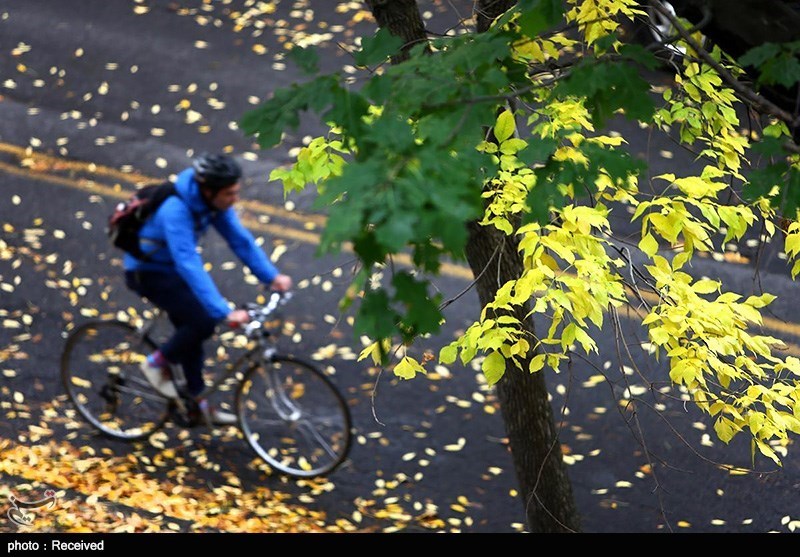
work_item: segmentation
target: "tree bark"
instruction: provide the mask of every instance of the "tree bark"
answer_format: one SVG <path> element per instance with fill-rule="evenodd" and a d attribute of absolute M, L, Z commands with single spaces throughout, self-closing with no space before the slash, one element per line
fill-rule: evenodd
<path fill-rule="evenodd" d="M 573 532 L 579 530 L 580 522 L 569 477 L 563 460 L 543 371 L 531 374 L 526 372 L 532 352 L 522 363 L 523 371 L 510 364 L 496 387 L 529 528 L 533 533 Z M 481 273 L 477 286 L 480 302 L 483 307 L 494 299 L 498 287 L 506 282 L 520 277 L 523 270 L 523 264 L 515 239 L 493 228 L 484 227 L 474 222 L 469 225 L 470 234 L 466 252 L 470 266 L 476 276 Z M 529 338 L 534 338 L 534 327 L 531 319 L 526 317 L 528 310 L 527 304 L 512 314 L 523 323 Z"/>
<path fill-rule="evenodd" d="M 408 51 L 417 44 L 427 40 L 425 28 L 417 5 L 416 0 L 365 0 L 374 16 L 379 27 L 390 30 L 392 34 L 402 39 L 404 43 L 400 54 L 392 58 L 393 65 L 408 59 Z"/>
<path fill-rule="evenodd" d="M 510 366 L 497 386 L 497 390 L 529 529 L 533 532 L 570 532 L 579 530 L 579 518 L 556 430 L 543 373 L 527 373 L 527 360 L 523 365 L 525 372 Z M 493 300 L 498 287 L 509 280 L 520 278 L 523 268 L 523 263 L 514 237 L 510 237 L 493 228 L 484 227 L 474 222 L 469 224 L 469 238 L 466 254 L 474 276 L 479 276 L 477 289 L 482 307 Z M 426 40 L 425 31 L 415 0 L 367 0 L 379 25 L 411 45 Z M 488 29 L 492 21 L 514 4 L 514 0 L 480 0 L 476 6 L 478 24 L 481 31 Z M 515 313 L 533 339 L 533 321 L 525 318 L 526 308 L 521 308 Z"/>

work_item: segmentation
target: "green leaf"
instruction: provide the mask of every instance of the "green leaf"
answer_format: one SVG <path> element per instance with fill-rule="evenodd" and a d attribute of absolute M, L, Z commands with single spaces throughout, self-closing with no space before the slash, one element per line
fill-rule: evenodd
<path fill-rule="evenodd" d="M 498 382 L 505 372 L 505 360 L 500 352 L 494 351 L 485 358 L 482 364 L 482 371 L 489 385 L 493 385 Z"/>
<path fill-rule="evenodd" d="M 401 316 L 403 327 L 403 336 L 408 340 L 417 335 L 438 332 L 443 318 L 438 308 L 442 295 L 429 296 L 427 291 L 428 281 L 417 281 L 409 272 L 398 272 L 393 276 L 392 283 L 396 290 L 395 299 L 404 305 L 406 312 Z"/>
<path fill-rule="evenodd" d="M 752 146 L 753 150 L 768 157 L 783 155 L 785 151 L 784 145 L 786 142 L 785 138 L 765 136 L 761 137 L 761 141 L 755 142 Z"/>
<path fill-rule="evenodd" d="M 782 189 L 787 180 L 786 174 L 789 172 L 789 166 L 783 162 L 770 164 L 762 168 L 755 169 L 748 175 L 749 181 L 743 189 L 743 196 L 746 201 L 751 202 L 768 195 L 777 186 Z M 780 196 L 772 196 L 770 199 L 772 205 L 776 207 L 780 200 Z"/>
<path fill-rule="evenodd" d="M 394 82 L 391 77 L 385 74 L 373 76 L 367 83 L 362 90 L 364 95 L 377 105 L 382 105 L 392 96 Z"/>
<path fill-rule="evenodd" d="M 518 20 L 518 24 L 522 33 L 528 37 L 537 37 L 540 32 L 548 29 L 556 24 L 561 20 L 564 10 L 564 3 L 560 0 L 522 0 L 518 3 L 521 14 Z"/>
<path fill-rule="evenodd" d="M 257 136 L 259 145 L 266 148 L 278 144 L 284 131 L 288 129 L 297 129 L 300 121 L 299 114 L 307 109 L 322 110 L 336 100 L 337 91 L 341 91 L 337 76 L 322 76 L 306 83 L 276 90 L 271 98 L 259 107 L 246 113 L 241 119 L 239 123 L 240 128 L 247 134 Z"/>
<path fill-rule="evenodd" d="M 762 68 L 762 72 L 759 78 L 759 82 L 768 85 L 777 84 L 787 88 L 791 87 L 800 81 L 800 62 L 795 55 L 784 54 L 774 60 L 768 65 Z"/>
<path fill-rule="evenodd" d="M 362 66 L 369 66 L 382 63 L 389 57 L 398 53 L 403 44 L 403 40 L 399 37 L 392 35 L 388 29 L 382 28 L 372 37 L 367 37 L 362 40 L 362 48 L 353 55 L 356 64 Z"/>
<path fill-rule="evenodd" d="M 319 72 L 319 57 L 316 48 L 310 47 L 306 48 L 296 46 L 288 52 L 288 57 L 294 61 L 303 72 L 308 75 L 312 75 Z"/>
<path fill-rule="evenodd" d="M 396 324 L 399 319 L 396 313 L 389 306 L 389 299 L 387 293 L 382 290 L 370 291 L 365 295 L 359 308 L 357 318 L 354 326 L 354 330 L 357 335 L 362 334 L 376 338 L 389 338 L 396 332 Z"/>
<path fill-rule="evenodd" d="M 329 110 L 321 112 L 321 117 L 326 121 L 335 123 L 339 127 L 343 128 L 345 133 L 352 136 L 358 135 L 365 126 L 363 119 L 368 114 L 369 104 L 361 94 L 343 88 L 337 83 L 330 93 L 331 100 Z"/>
<path fill-rule="evenodd" d="M 536 186 L 532 188 L 527 197 L 527 203 L 531 212 L 523 215 L 523 223 L 536 222 L 542 225 L 548 224 L 551 218 L 551 208 L 560 208 L 564 203 L 564 196 L 559 190 L 557 184 L 560 183 L 556 180 L 551 180 L 547 178 L 537 178 L 537 182 Z"/>
<path fill-rule="evenodd" d="M 378 243 L 391 253 L 397 252 L 408 245 L 415 236 L 415 225 L 417 221 L 414 214 L 408 212 L 398 211 L 392 211 L 388 216 L 387 220 L 375 227 L 375 238 Z"/>
<path fill-rule="evenodd" d="M 377 147 L 390 149 L 395 154 L 401 154 L 414 147 L 415 147 L 415 139 L 413 131 L 406 118 L 398 118 L 395 114 L 389 114 L 381 117 L 372 122 L 366 132 L 361 138 L 365 148 L 370 148 Z"/>
<path fill-rule="evenodd" d="M 531 137 L 527 139 L 528 147 L 519 153 L 517 157 L 528 166 L 532 166 L 535 164 L 543 163 L 552 156 L 558 147 L 558 143 L 555 139 L 545 138 Z"/>
<path fill-rule="evenodd" d="M 800 41 L 788 43 L 765 43 L 750 50 L 739 58 L 739 62 L 744 66 L 754 67 L 758 73 L 757 83 L 768 85 L 778 84 L 788 88 L 800 81 L 800 60 L 797 59 L 800 52 Z"/>
<path fill-rule="evenodd" d="M 659 68 L 662 63 L 655 56 L 652 52 L 640 45 L 625 43 L 620 47 L 619 51 L 622 56 L 638 63 L 650 70 L 655 70 Z"/>
<path fill-rule="evenodd" d="M 650 85 L 642 77 L 635 67 L 624 62 L 587 58 L 575 67 L 568 78 L 558 83 L 554 91 L 560 96 L 581 96 L 586 98 L 586 104 L 597 127 L 602 127 L 617 109 L 623 109 L 628 118 L 648 121 L 656 110 L 650 92 Z"/>
<path fill-rule="evenodd" d="M 751 49 L 739 58 L 739 63 L 743 66 L 753 66 L 757 68 L 764 64 L 766 62 L 778 56 L 781 50 L 780 45 L 773 43 L 765 43 Z"/>
<path fill-rule="evenodd" d="M 584 179 L 580 181 L 588 191 L 595 191 L 594 182 L 598 174 L 603 173 L 609 176 L 613 182 L 624 189 L 628 189 L 628 179 L 632 176 L 638 176 L 646 170 L 647 166 L 646 162 L 634 157 L 626 150 L 619 148 L 605 148 L 591 142 L 587 142 L 581 146 L 583 151 L 590 160 L 590 171 L 583 174 Z"/>
<path fill-rule="evenodd" d="M 373 229 L 361 229 L 358 234 L 353 239 L 353 249 L 363 262 L 368 266 L 378 263 L 383 263 L 388 254 L 387 250 L 378 240 Z M 322 240 L 327 242 L 330 225 L 326 229 Z"/>

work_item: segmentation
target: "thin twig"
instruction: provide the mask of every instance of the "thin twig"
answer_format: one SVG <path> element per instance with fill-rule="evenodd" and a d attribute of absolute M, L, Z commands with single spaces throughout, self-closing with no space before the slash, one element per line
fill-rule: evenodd
<path fill-rule="evenodd" d="M 459 299 L 474 287 L 489 267 L 489 265 L 498 252 L 502 244 L 498 243 L 494 251 L 481 271 L 462 291 L 452 298 L 443 302 L 438 309 L 441 311 Z"/>

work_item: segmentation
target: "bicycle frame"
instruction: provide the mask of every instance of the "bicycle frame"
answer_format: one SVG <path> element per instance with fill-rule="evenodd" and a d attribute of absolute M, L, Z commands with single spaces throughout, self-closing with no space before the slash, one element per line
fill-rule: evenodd
<path fill-rule="evenodd" d="M 224 370 L 214 379 L 211 385 L 207 385 L 199 397 L 204 398 L 218 391 L 222 384 L 235 377 L 236 373 L 247 369 L 260 360 L 267 362 L 271 362 L 278 353 L 278 349 L 267 341 L 272 335 L 269 330 L 263 329 L 260 334 L 247 335 L 255 345 L 238 358 L 230 366 L 224 366 Z M 137 327 L 137 334 L 143 339 L 153 340 L 150 334 L 160 320 L 164 319 L 165 314 L 154 308 L 155 316 L 144 321 L 141 326 Z M 186 379 L 182 367 L 178 365 L 172 366 L 173 378 L 179 388 L 186 386 Z M 254 362 L 248 367 L 247 362 Z"/>

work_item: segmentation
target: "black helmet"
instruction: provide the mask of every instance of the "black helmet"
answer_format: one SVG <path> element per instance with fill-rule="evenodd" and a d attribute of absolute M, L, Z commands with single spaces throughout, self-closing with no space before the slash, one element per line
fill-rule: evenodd
<path fill-rule="evenodd" d="M 195 172 L 195 179 L 203 186 L 215 190 L 223 189 L 236 183 L 242 177 L 242 171 L 240 166 L 232 157 L 223 154 L 213 155 L 207 153 L 203 153 L 194 159 L 192 165 Z"/>

